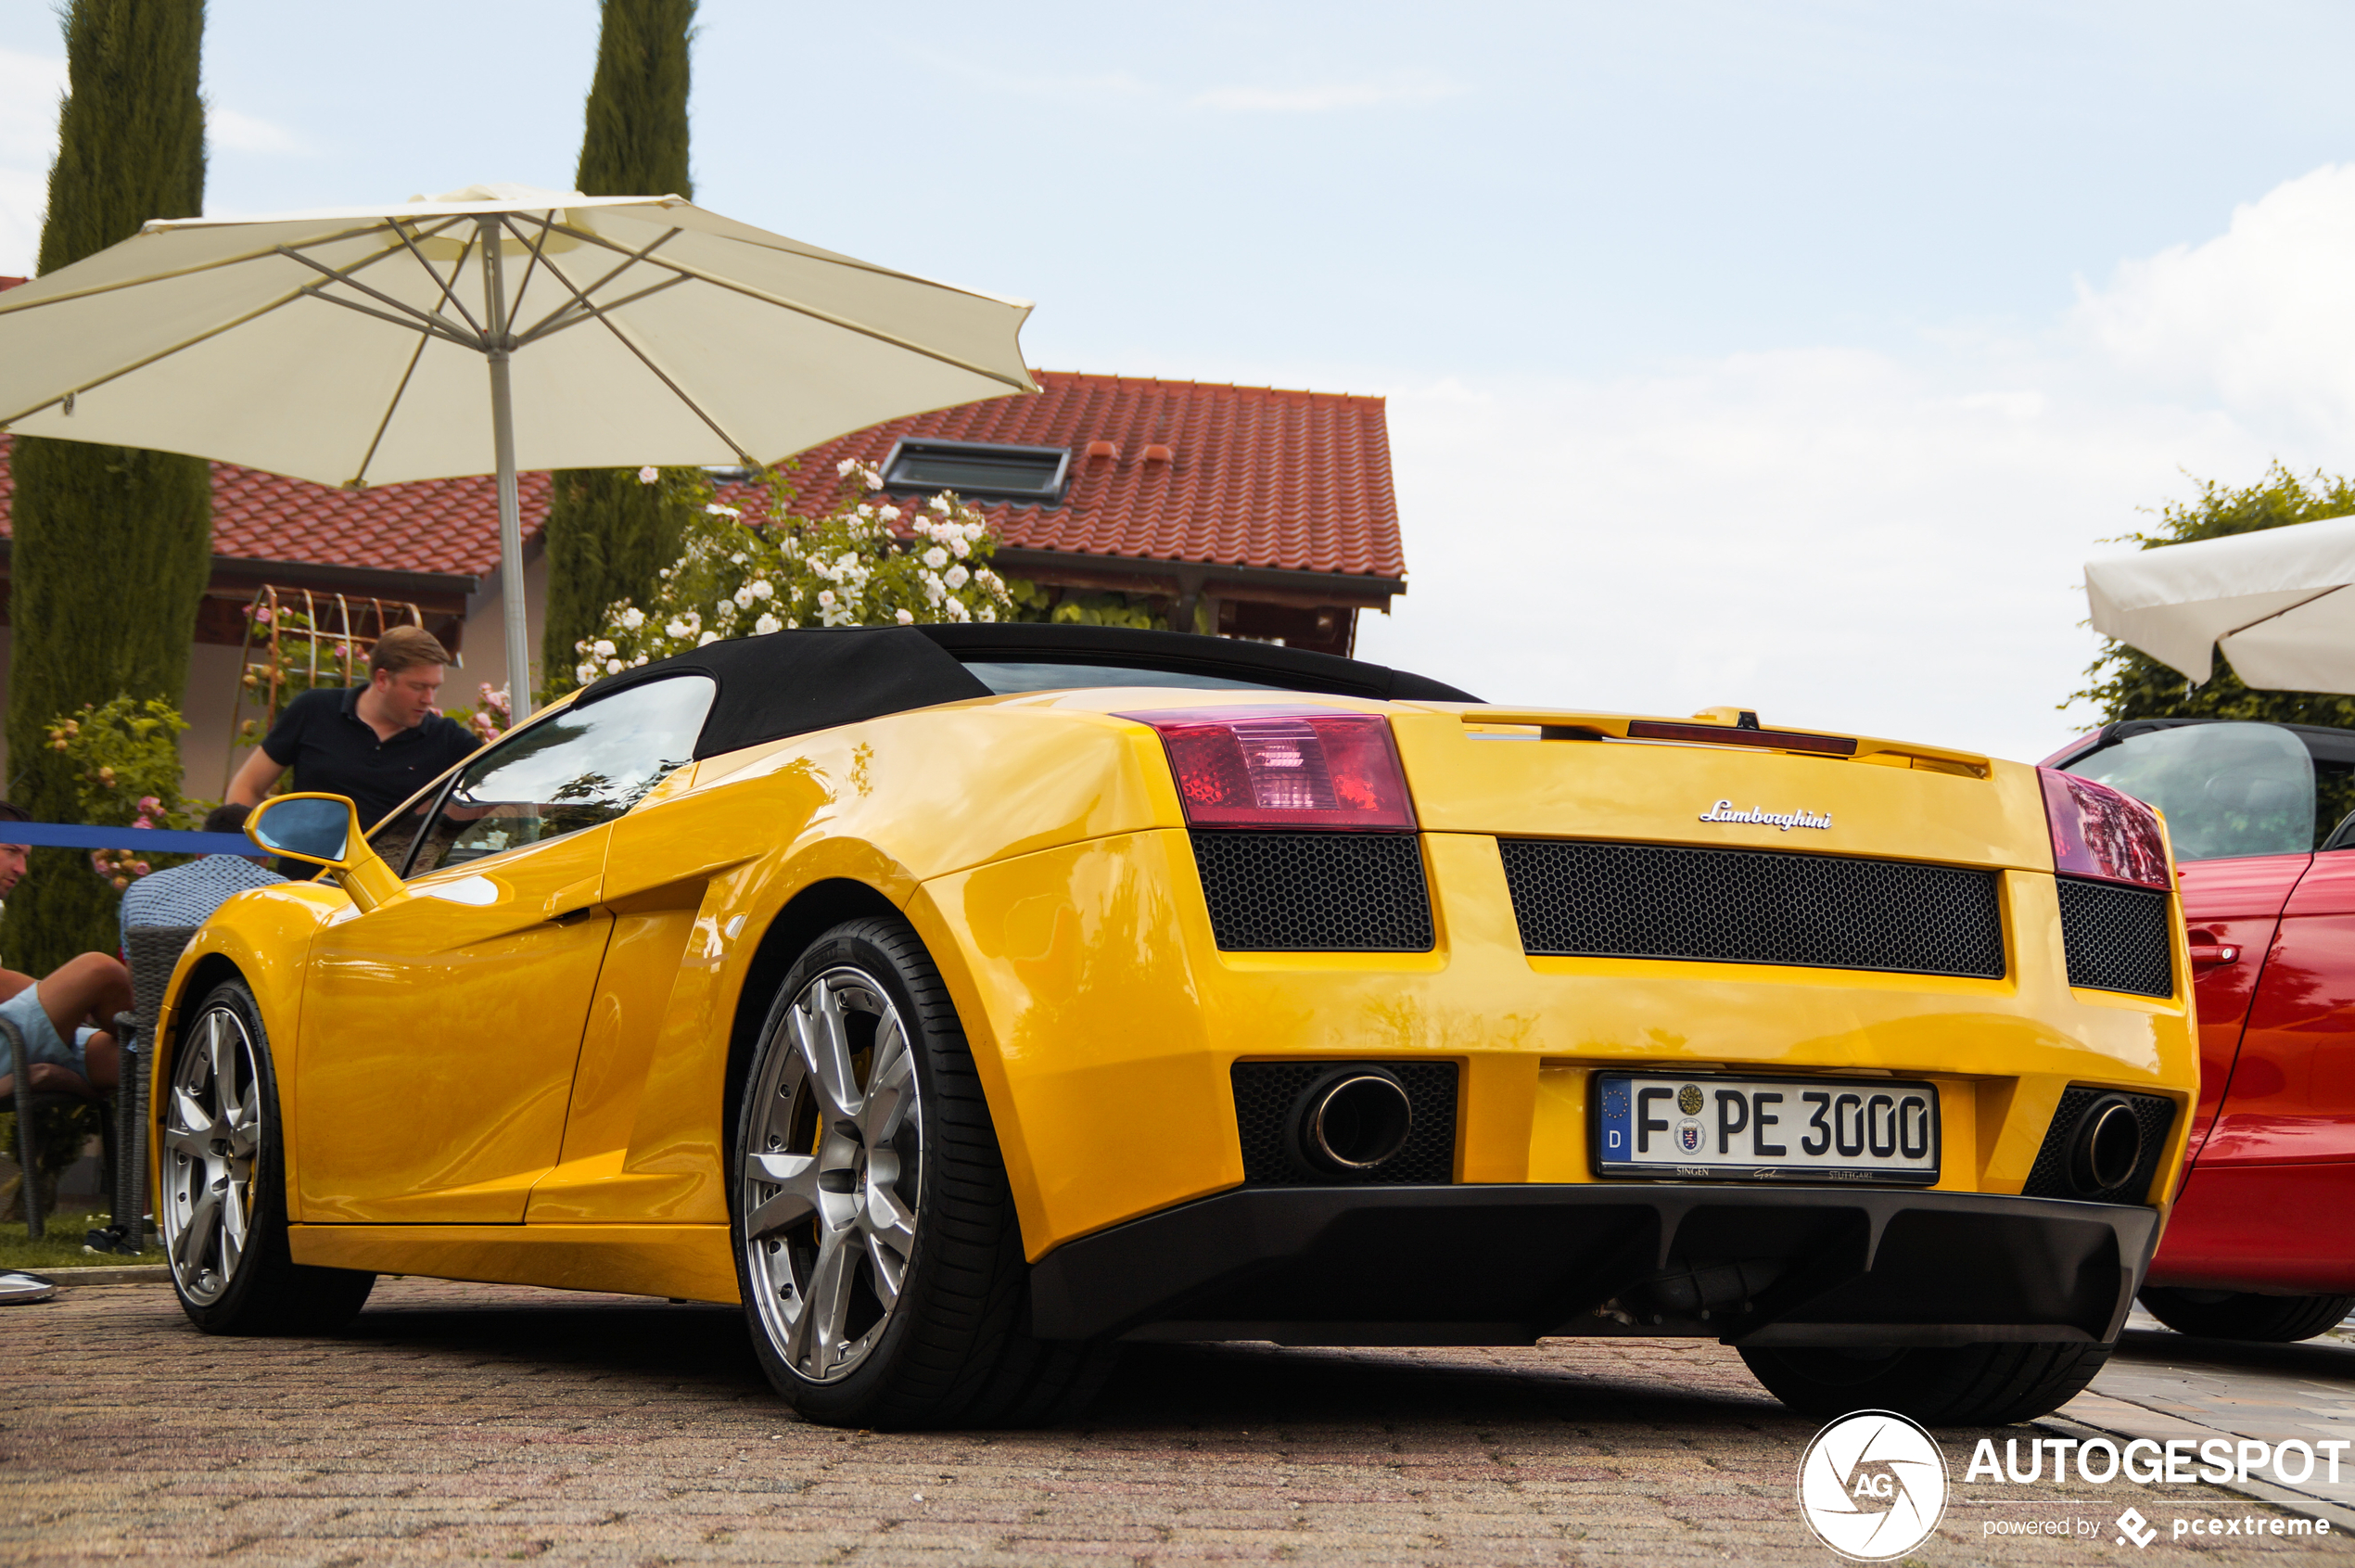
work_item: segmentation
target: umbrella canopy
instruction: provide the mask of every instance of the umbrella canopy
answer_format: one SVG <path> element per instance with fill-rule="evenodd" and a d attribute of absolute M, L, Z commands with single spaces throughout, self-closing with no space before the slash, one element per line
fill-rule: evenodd
<path fill-rule="evenodd" d="M 1023 362 L 1017 335 L 1030 304 L 926 280 L 736 223 L 675 197 L 600 198 L 495 184 L 401 204 L 237 219 L 158 220 L 129 239 L 0 296 L 0 427 L 31 435 L 187 453 L 342 487 L 482 473 L 498 474 L 510 687 L 522 698 L 528 665 L 515 472 L 519 468 L 768 463 L 884 419 L 1037 388 Z"/>
<path fill-rule="evenodd" d="M 2250 688 L 2355 695 L 2355 593 L 2345 592 L 2355 583 L 2355 516 L 2152 549 L 2085 563 L 2086 582 L 2094 630 L 2149 654 L 2199 683 L 2211 678 L 2213 651 L 2220 644 L 2237 676 Z"/>

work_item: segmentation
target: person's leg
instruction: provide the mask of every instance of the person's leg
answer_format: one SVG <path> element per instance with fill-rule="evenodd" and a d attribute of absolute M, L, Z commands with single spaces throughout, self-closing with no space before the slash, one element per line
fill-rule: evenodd
<path fill-rule="evenodd" d="M 5 1017 L 22 1039 L 29 1058 L 31 1086 L 34 1090 L 88 1094 L 85 1053 L 66 1042 L 74 1037 L 72 1028 L 61 1033 L 42 1004 L 41 986 L 29 987 L 0 1002 L 0 1017 Z M 16 1085 L 13 1071 L 0 1071 L 0 1094 L 13 1094 Z M 0 1068 L 13 1068 L 15 1063 L 0 1059 Z"/>
<path fill-rule="evenodd" d="M 0 1001 L 6 1001 L 35 984 L 32 977 L 16 971 L 0 968 Z"/>
<path fill-rule="evenodd" d="M 72 1039 L 76 1027 L 86 1023 L 108 1030 L 117 1013 L 130 1010 L 134 1005 L 128 971 L 119 960 L 99 952 L 85 952 L 43 977 L 39 984 L 40 1003 L 63 1039 Z"/>
<path fill-rule="evenodd" d="M 94 1089 L 103 1091 L 114 1090 L 120 1082 L 120 1052 L 114 1037 L 109 1029 L 91 1032 L 79 1042 L 83 1054 L 85 1077 Z"/>

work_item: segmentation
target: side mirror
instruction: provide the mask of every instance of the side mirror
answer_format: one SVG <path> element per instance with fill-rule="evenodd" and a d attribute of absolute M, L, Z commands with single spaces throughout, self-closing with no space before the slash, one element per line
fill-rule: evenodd
<path fill-rule="evenodd" d="M 353 801 L 337 795 L 295 794 L 270 798 L 253 810 L 245 822 L 245 832 L 258 846 L 274 854 L 328 868 L 363 912 L 380 906 L 401 890 L 400 879 L 364 840 Z"/>

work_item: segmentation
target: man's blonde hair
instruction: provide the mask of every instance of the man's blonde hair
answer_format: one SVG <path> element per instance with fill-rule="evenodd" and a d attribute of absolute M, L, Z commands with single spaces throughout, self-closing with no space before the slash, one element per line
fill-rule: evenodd
<path fill-rule="evenodd" d="M 420 627 L 400 626 L 388 630 L 377 639 L 369 656 L 371 678 L 381 672 L 398 673 L 403 670 L 426 665 L 446 665 L 451 662 L 450 656 L 438 640 Z"/>

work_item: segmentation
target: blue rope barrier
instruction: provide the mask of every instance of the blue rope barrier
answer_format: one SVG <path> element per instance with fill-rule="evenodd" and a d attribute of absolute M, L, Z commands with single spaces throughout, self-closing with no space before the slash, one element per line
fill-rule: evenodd
<path fill-rule="evenodd" d="M 177 854 L 234 854 L 257 857 L 264 853 L 243 834 L 219 834 L 177 830 L 94 827 L 72 824 L 25 822 L 0 821 L 0 843 L 89 849 L 101 848 Z"/>

